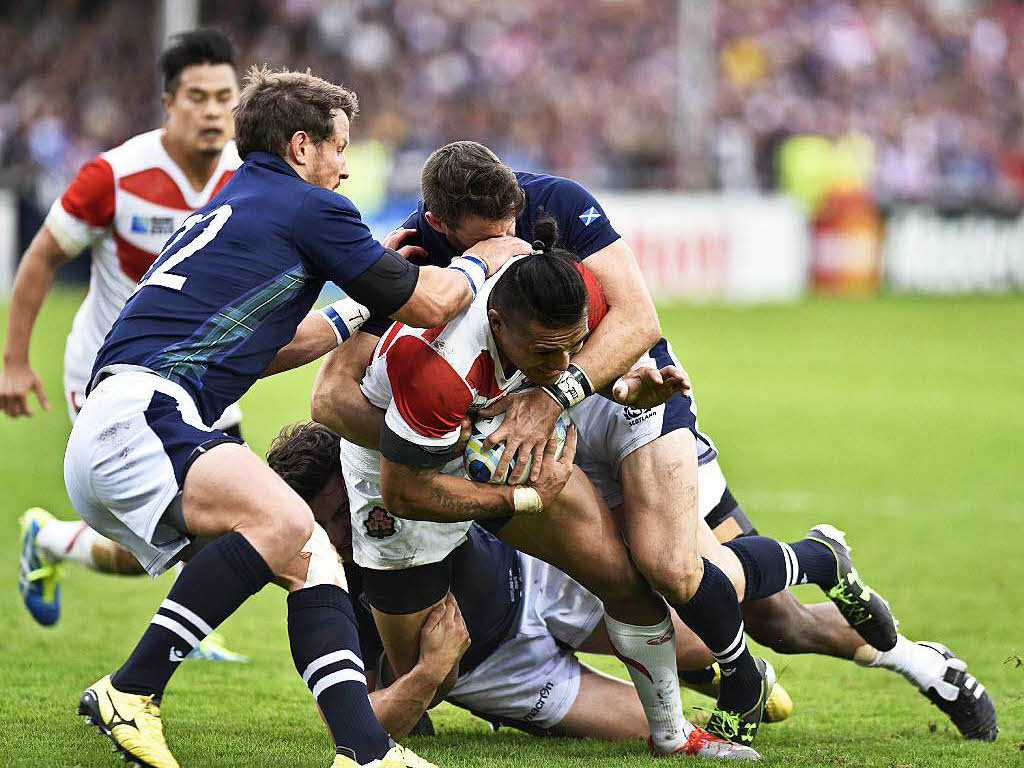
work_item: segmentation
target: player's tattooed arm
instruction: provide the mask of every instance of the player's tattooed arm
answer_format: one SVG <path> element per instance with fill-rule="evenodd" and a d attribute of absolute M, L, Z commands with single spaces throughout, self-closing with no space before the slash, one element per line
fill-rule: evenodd
<path fill-rule="evenodd" d="M 478 483 L 462 477 L 444 474 L 437 468 L 414 467 L 391 461 L 381 456 L 381 489 L 384 506 L 393 514 L 401 518 L 439 522 L 455 522 L 509 516 L 515 514 L 514 489 L 510 486 Z"/>

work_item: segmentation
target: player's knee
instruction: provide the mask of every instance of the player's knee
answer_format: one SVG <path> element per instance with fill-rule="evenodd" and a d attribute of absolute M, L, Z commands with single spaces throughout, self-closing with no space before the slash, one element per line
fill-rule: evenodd
<path fill-rule="evenodd" d="M 277 514 L 273 515 L 273 526 L 275 533 L 285 545 L 290 548 L 301 549 L 312 536 L 315 523 L 313 515 L 308 505 L 300 501 Z"/>
<path fill-rule="evenodd" d="M 677 551 L 651 550 L 647 556 L 638 558 L 634 555 L 638 568 L 652 588 L 673 602 L 688 602 L 696 592 L 703 577 L 703 562 L 696 553 L 685 553 Z"/>
<path fill-rule="evenodd" d="M 344 571 L 337 553 L 326 532 L 319 524 L 314 523 L 311 534 L 296 556 L 277 573 L 277 583 L 290 592 L 321 585 L 336 585 L 347 591 L 347 583 Z"/>

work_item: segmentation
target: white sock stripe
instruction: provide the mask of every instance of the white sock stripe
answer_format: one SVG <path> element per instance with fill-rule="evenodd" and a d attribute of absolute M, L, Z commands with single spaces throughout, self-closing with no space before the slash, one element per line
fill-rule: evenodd
<path fill-rule="evenodd" d="M 745 640 L 734 652 L 727 656 L 719 657 L 720 656 L 715 656 L 716 661 L 718 661 L 720 665 L 730 663 L 734 661 L 746 651 Z"/>
<path fill-rule="evenodd" d="M 726 648 L 719 652 L 712 651 L 712 655 L 717 659 L 720 656 L 727 656 L 736 650 L 737 645 L 743 642 L 744 638 L 744 625 L 741 619 L 738 632 L 733 641 L 730 642 Z"/>
<path fill-rule="evenodd" d="M 793 580 L 792 567 L 787 550 L 786 552 L 787 546 L 782 542 L 778 542 L 778 543 L 783 555 L 786 572 L 786 582 L 787 586 L 792 585 Z"/>
<path fill-rule="evenodd" d="M 366 684 L 366 679 L 364 674 L 356 670 L 350 669 L 344 669 L 326 676 L 317 682 L 317 683 L 312 689 L 312 694 L 315 699 L 326 689 L 334 685 L 346 682 L 360 682 L 365 688 Z"/>
<path fill-rule="evenodd" d="M 325 655 L 314 660 L 307 666 L 302 675 L 303 682 L 307 684 L 312 676 L 319 670 L 328 665 L 333 663 L 345 661 L 351 662 L 357 665 L 361 671 L 365 669 L 362 661 L 357 654 L 347 649 L 343 649 Z"/>
<path fill-rule="evenodd" d="M 787 561 L 787 586 L 795 586 L 799 577 L 799 567 L 797 558 L 792 548 L 788 543 L 780 542 L 780 546 L 782 549 Z"/>
<path fill-rule="evenodd" d="M 177 621 L 161 614 L 156 614 L 151 621 L 152 624 L 160 625 L 176 634 L 188 643 L 193 648 L 197 647 L 201 641 L 194 634 Z"/>
<path fill-rule="evenodd" d="M 205 635 L 212 633 L 213 629 L 209 624 L 193 611 L 182 605 L 170 599 L 165 599 L 160 606 L 161 609 L 166 609 L 178 614 L 191 623 Z"/>

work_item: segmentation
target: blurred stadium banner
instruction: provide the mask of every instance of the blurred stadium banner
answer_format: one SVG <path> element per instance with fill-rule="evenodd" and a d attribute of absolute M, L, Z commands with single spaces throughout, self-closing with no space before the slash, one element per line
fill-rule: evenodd
<path fill-rule="evenodd" d="M 929 206 L 894 207 L 889 216 L 883 244 L 883 259 L 886 284 L 893 290 L 930 293 L 1000 293 L 1024 288 L 1024 213 L 975 207 L 946 209 Z"/>
<path fill-rule="evenodd" d="M 800 298 L 807 291 L 811 248 L 810 233 L 805 215 L 789 197 L 750 194 L 698 195 L 694 194 L 601 192 L 597 196 L 616 229 L 632 247 L 654 296 L 662 300 L 745 302 L 789 301 Z"/>

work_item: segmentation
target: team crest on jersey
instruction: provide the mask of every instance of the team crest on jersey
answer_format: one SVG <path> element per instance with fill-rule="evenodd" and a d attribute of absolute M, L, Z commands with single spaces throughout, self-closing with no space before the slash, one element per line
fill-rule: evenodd
<path fill-rule="evenodd" d="M 602 214 L 597 210 L 595 206 L 591 206 L 590 208 L 581 214 L 579 216 L 585 227 L 590 225 L 595 220 L 601 217 Z"/>
<path fill-rule="evenodd" d="M 131 226 L 132 233 L 151 235 L 171 235 L 175 230 L 174 221 L 174 217 L 154 216 L 140 216 L 136 215 L 132 217 Z"/>
<path fill-rule="evenodd" d="M 654 413 L 653 409 L 636 409 L 628 406 L 623 406 L 623 415 L 629 425 L 634 426 L 651 417 Z"/>
<path fill-rule="evenodd" d="M 382 539 L 387 538 L 394 535 L 397 531 L 396 519 L 385 509 L 381 507 L 373 507 L 368 513 L 364 523 L 367 533 L 371 538 Z"/>

